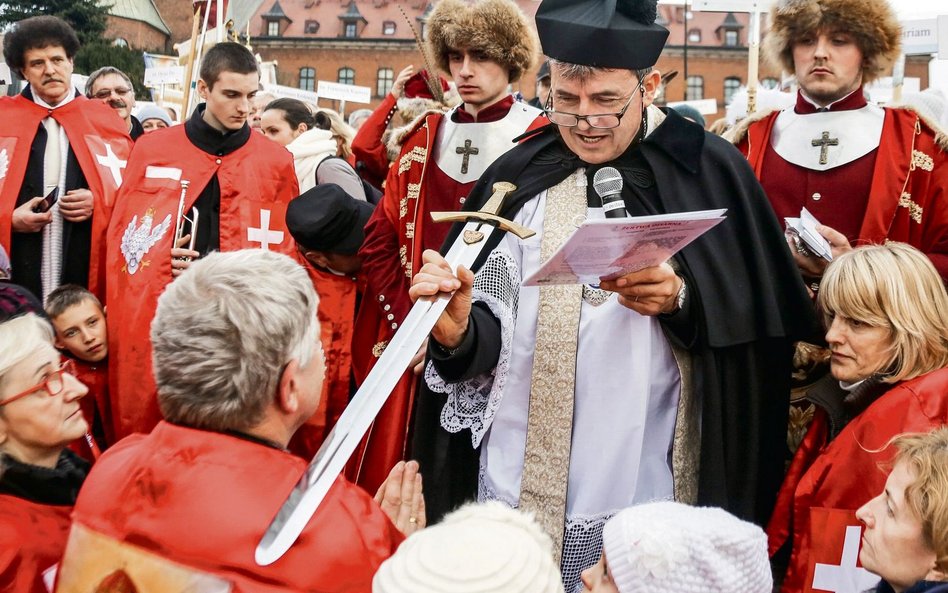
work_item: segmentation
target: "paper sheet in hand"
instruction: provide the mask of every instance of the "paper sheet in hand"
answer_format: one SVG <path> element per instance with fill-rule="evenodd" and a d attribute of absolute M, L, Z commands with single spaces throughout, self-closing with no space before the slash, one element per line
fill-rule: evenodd
<path fill-rule="evenodd" d="M 626 274 L 663 263 L 698 237 L 724 220 L 726 209 L 719 209 L 640 217 L 604 219 L 586 219 L 539 269 L 523 281 L 525 286 L 568 284 L 596 284 L 602 280 L 613 279 Z"/>
<path fill-rule="evenodd" d="M 803 241 L 805 245 L 815 256 L 820 257 L 828 261 L 833 261 L 830 244 L 815 228 L 821 223 L 804 207 L 802 210 L 799 218 L 785 218 L 788 231 L 796 234 Z"/>

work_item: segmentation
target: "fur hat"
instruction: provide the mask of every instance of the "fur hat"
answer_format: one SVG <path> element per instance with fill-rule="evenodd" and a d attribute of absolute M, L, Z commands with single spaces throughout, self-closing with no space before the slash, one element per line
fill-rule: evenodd
<path fill-rule="evenodd" d="M 471 3 L 460 0 L 440 0 L 431 12 L 426 28 L 428 48 L 438 67 L 446 73 L 450 73 L 448 54 L 451 50 L 464 49 L 475 49 L 481 52 L 489 59 L 507 67 L 510 75 L 510 82 L 515 82 L 534 65 L 538 52 L 538 39 L 526 16 L 512 0 L 481 0 Z"/>
<path fill-rule="evenodd" d="M 899 56 L 901 41 L 901 26 L 887 0 L 778 0 L 770 12 L 770 29 L 763 42 L 764 55 L 770 63 L 789 72 L 794 72 L 793 57 L 793 42 L 808 33 L 815 33 L 821 29 L 844 32 L 853 36 L 863 55 L 864 61 L 862 79 L 864 83 L 872 82 L 888 70 Z"/>

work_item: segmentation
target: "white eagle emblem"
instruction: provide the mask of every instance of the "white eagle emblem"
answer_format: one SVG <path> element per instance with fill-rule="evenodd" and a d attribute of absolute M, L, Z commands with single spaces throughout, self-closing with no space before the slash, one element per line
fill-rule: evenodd
<path fill-rule="evenodd" d="M 9 156 L 7 151 L 4 147 L 4 149 L 0 150 L 0 181 L 6 176 L 8 170 L 9 164 Z"/>
<path fill-rule="evenodd" d="M 129 274 L 135 274 L 141 265 L 144 257 L 153 245 L 157 243 L 170 227 L 171 221 L 170 213 L 159 225 L 152 228 L 154 210 L 150 209 L 143 215 L 141 225 L 137 225 L 138 215 L 134 216 L 125 230 L 121 242 L 121 251 L 127 263 L 127 270 Z"/>

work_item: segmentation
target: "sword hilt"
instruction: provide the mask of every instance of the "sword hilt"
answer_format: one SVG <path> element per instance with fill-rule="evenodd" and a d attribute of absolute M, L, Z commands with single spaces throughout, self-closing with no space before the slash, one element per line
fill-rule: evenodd
<path fill-rule="evenodd" d="M 471 222 L 478 221 L 494 225 L 504 231 L 513 233 L 521 239 L 525 239 L 537 234 L 533 230 L 507 219 L 503 218 L 498 215 L 508 194 L 516 190 L 516 186 L 508 182 L 497 182 L 492 185 L 493 194 L 481 209 L 477 211 L 440 211 L 431 213 L 431 217 L 434 222 Z"/>

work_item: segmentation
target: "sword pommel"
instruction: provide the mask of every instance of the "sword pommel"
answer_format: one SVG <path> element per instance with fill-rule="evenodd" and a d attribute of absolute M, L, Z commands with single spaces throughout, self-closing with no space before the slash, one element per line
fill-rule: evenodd
<path fill-rule="evenodd" d="M 516 190 L 516 185 L 508 182 L 495 182 L 493 186 L 493 194 L 480 210 L 476 211 L 432 212 L 431 217 L 434 222 L 466 222 L 479 221 L 492 224 L 507 232 L 511 232 L 521 239 L 525 239 L 535 235 L 535 231 L 499 216 L 498 215 L 508 194 Z"/>

